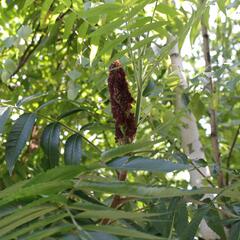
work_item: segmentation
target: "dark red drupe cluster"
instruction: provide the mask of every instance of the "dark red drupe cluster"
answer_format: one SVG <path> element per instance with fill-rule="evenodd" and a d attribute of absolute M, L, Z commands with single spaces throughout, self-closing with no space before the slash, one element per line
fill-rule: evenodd
<path fill-rule="evenodd" d="M 126 143 L 132 142 L 134 137 L 136 133 L 136 124 L 135 120 L 134 115 L 131 111 L 131 105 L 134 100 L 131 95 L 128 88 L 128 84 L 126 80 L 125 73 L 119 60 L 110 65 L 109 72 L 110 70 L 108 81 L 108 85 L 110 94 L 110 98 L 112 111 L 113 116 L 115 120 L 115 133 L 116 141 L 121 144 Z"/>

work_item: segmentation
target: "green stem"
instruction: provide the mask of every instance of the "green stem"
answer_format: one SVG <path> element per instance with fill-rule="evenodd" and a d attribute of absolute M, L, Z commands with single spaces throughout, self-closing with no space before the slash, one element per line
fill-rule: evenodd
<path fill-rule="evenodd" d="M 141 114 L 142 95 L 143 89 L 143 84 L 142 67 L 142 62 L 141 55 L 140 55 L 138 60 L 138 68 L 135 70 L 134 68 L 134 71 L 137 71 L 136 74 L 137 74 L 138 90 L 137 97 L 136 110 L 135 117 L 136 123 L 138 126 Z M 140 54 L 140 50 L 138 51 L 139 53 Z"/>
<path fill-rule="evenodd" d="M 138 125 L 140 118 L 142 99 L 142 89 L 138 88 L 137 100 L 136 107 L 136 111 L 135 116 L 136 124 Z"/>

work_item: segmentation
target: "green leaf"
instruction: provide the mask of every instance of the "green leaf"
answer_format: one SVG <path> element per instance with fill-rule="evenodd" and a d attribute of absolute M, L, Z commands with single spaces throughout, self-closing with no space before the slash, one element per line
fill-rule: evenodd
<path fill-rule="evenodd" d="M 53 2 L 53 0 L 45 0 L 42 5 L 40 19 L 40 24 L 41 26 L 45 25 L 46 21 L 46 18 L 50 7 Z"/>
<path fill-rule="evenodd" d="M 26 208 L 18 210 L 14 213 L 9 216 L 6 217 L 1 220 L 0 221 L 0 236 L 2 236 L 5 234 L 15 230 L 18 226 L 20 226 L 24 224 L 48 213 L 56 209 L 58 207 L 50 206 L 42 206 L 38 207 Z"/>
<path fill-rule="evenodd" d="M 56 21 L 58 22 L 54 22 L 56 23 L 50 27 L 49 28 L 49 35 L 47 41 L 45 45 L 47 46 L 51 44 L 54 44 L 57 40 L 58 34 L 60 30 L 61 25 L 61 21 Z"/>
<path fill-rule="evenodd" d="M 16 70 L 17 66 L 15 62 L 11 59 L 7 59 L 4 64 L 6 71 L 10 74 L 11 74 Z"/>
<path fill-rule="evenodd" d="M 95 239 L 100 240 L 118 240 L 120 239 L 112 235 L 102 232 L 91 232 L 93 231 L 87 233 L 94 239 L 92 240 L 97 240 Z"/>
<path fill-rule="evenodd" d="M 79 134 L 75 134 L 68 138 L 65 144 L 64 156 L 64 160 L 65 164 L 70 165 L 79 165 L 81 161 L 82 157 L 82 138 Z"/>
<path fill-rule="evenodd" d="M 34 0 L 26 0 L 24 4 L 23 9 L 24 10 L 34 2 Z"/>
<path fill-rule="evenodd" d="M 67 7 L 70 8 L 71 6 L 71 0 L 61 0 L 59 1 Z"/>
<path fill-rule="evenodd" d="M 191 45 L 193 45 L 196 39 L 199 34 L 200 30 L 200 22 L 196 21 L 198 22 L 195 22 L 192 26 L 190 33 L 190 41 Z"/>
<path fill-rule="evenodd" d="M 66 112 L 65 112 L 61 114 L 57 117 L 57 120 L 60 120 L 73 114 L 83 111 L 87 111 L 87 109 L 86 108 L 78 107 L 80 108 L 75 108 Z"/>
<path fill-rule="evenodd" d="M 117 29 L 115 28 L 122 26 L 120 25 L 124 23 L 124 19 L 120 18 L 116 20 L 107 24 L 106 24 L 99 28 L 95 31 L 90 34 L 89 33 L 89 38 L 91 38 L 99 36 L 104 34 L 108 34 L 114 31 L 114 29 Z"/>
<path fill-rule="evenodd" d="M 39 93 L 29 96 L 23 98 L 18 101 L 17 100 L 16 106 L 19 107 L 24 104 L 39 98 L 45 96 L 49 94 L 47 93 Z"/>
<path fill-rule="evenodd" d="M 81 73 L 75 69 L 74 69 L 67 74 L 70 78 L 70 79 L 74 81 L 80 77 L 81 75 Z"/>
<path fill-rule="evenodd" d="M 6 160 L 9 173 L 11 175 L 18 157 L 20 154 L 26 143 L 26 142 L 31 134 L 36 118 L 36 114 L 32 113 L 25 113 L 19 117 L 15 122 L 8 136 L 6 144 Z"/>
<path fill-rule="evenodd" d="M 58 221 L 66 217 L 67 217 L 68 214 L 66 213 L 57 213 L 49 217 L 44 217 L 42 220 L 38 219 L 38 221 L 30 224 L 27 226 L 17 230 L 16 229 L 7 235 L 6 234 L 3 238 L 2 236 L 2 240 L 11 240 L 17 238 L 22 235 L 33 231 L 34 230 L 45 226 Z"/>
<path fill-rule="evenodd" d="M 118 16 L 121 9 L 121 4 L 117 2 L 109 3 L 108 4 L 105 0 L 105 3 L 89 9 L 87 11 L 83 11 L 82 16 L 86 18 L 96 18 L 98 19 L 103 13 L 107 15 L 113 15 Z"/>
<path fill-rule="evenodd" d="M 3 83 L 8 83 L 8 81 L 11 75 L 7 70 L 3 70 L 1 74 L 1 79 Z"/>
<path fill-rule="evenodd" d="M 0 107 L 0 134 L 3 133 L 4 129 L 4 127 L 6 123 L 10 116 L 12 109 L 9 107 Z"/>
<path fill-rule="evenodd" d="M 41 139 L 41 146 L 47 158 L 47 166 L 50 168 L 52 168 L 58 165 L 59 158 L 59 154 L 60 132 L 60 124 L 58 123 L 50 123 L 50 124 L 46 126 L 42 134 Z"/>
<path fill-rule="evenodd" d="M 220 217 L 217 209 L 216 209 L 213 205 L 211 209 L 209 209 L 209 210 L 204 218 L 205 218 L 206 221 L 208 226 L 216 233 L 220 236 L 222 240 L 226 240 L 226 235 L 225 235 L 223 223 Z"/>
<path fill-rule="evenodd" d="M 143 92 L 143 96 L 145 97 L 149 96 L 154 89 L 155 89 L 156 85 L 154 82 L 155 81 L 150 80 L 147 84 L 147 85 L 144 90 Z"/>
<path fill-rule="evenodd" d="M 55 194 L 72 187 L 73 184 L 68 180 L 58 181 L 60 180 L 52 180 L 54 181 L 36 184 L 29 186 L 23 186 L 26 185 L 26 181 L 22 183 L 24 185 L 19 188 L 12 188 L 11 191 L 7 190 L 7 189 L 2 191 L 0 197 L 0 206 L 4 205 L 13 201 L 23 199 L 36 197 L 40 195 L 46 195 L 47 198 L 51 195 Z M 19 183 L 15 186 L 19 187 Z M 15 189 L 15 191 L 12 190 Z"/>
<path fill-rule="evenodd" d="M 32 31 L 31 27 L 27 25 L 23 25 L 17 32 L 17 33 L 19 37 L 25 39 L 23 40 L 27 40 L 30 35 L 31 35 Z"/>
<path fill-rule="evenodd" d="M 141 170 L 153 172 L 161 172 L 165 173 L 174 171 L 178 170 L 184 170 L 189 168 L 189 165 L 185 164 L 177 163 L 173 163 L 173 162 L 161 159 L 151 159 L 143 157 L 121 157 L 123 158 L 118 158 L 111 161 L 107 163 L 108 166 L 112 168 L 131 171 L 137 170 Z"/>
<path fill-rule="evenodd" d="M 108 218 L 113 220 L 124 219 L 138 220 L 145 221 L 150 221 L 153 219 L 149 217 L 159 217 L 159 213 L 150 213 L 152 214 L 144 213 L 140 213 L 129 211 L 130 212 L 119 210 L 117 210 L 105 207 L 100 205 L 94 204 L 90 204 L 86 203 L 88 204 L 81 204 L 71 205 L 67 207 L 78 210 L 83 210 L 85 211 L 80 213 L 75 217 L 78 218 L 97 218 L 101 219 L 104 218 Z"/>
<path fill-rule="evenodd" d="M 64 233 L 71 232 L 75 227 L 73 225 L 69 224 L 63 224 L 61 225 L 48 228 L 46 228 L 43 230 L 31 233 L 32 234 L 28 234 L 28 236 L 23 240 L 33 240 L 46 239 L 50 239 L 47 237 L 49 237 L 56 234 L 60 233 Z"/>
<path fill-rule="evenodd" d="M 142 239 L 157 240 L 166 240 L 166 238 L 159 237 L 142 232 L 130 228 L 126 228 L 115 226 L 104 226 L 87 225 L 83 226 L 84 231 L 85 230 L 92 231 L 98 231 L 113 234 L 115 235 L 124 236 L 132 238 Z"/>
<path fill-rule="evenodd" d="M 183 230 L 184 228 L 185 230 L 188 225 L 188 218 L 187 205 L 185 201 L 183 200 L 179 200 L 181 201 L 178 201 L 175 212 L 175 221 L 174 223 L 176 231 L 180 239 L 184 231 Z"/>
<path fill-rule="evenodd" d="M 142 142 L 138 142 L 131 144 L 127 144 L 119 146 L 119 147 L 108 150 L 102 153 L 101 157 L 103 161 L 107 161 L 116 157 L 125 155 L 132 152 L 136 152 L 136 151 L 152 147 L 156 142 L 157 141 L 140 141 Z"/>
<path fill-rule="evenodd" d="M 50 182 L 56 180 L 60 181 L 63 180 L 69 180 L 75 177 L 80 173 L 86 170 L 92 169 L 94 168 L 88 168 L 81 166 L 75 167 L 77 166 L 58 166 L 58 167 L 51 169 L 47 170 L 47 171 L 40 174 L 39 174 L 27 182 L 26 186 L 28 186 L 40 183 Z"/>
<path fill-rule="evenodd" d="M 198 120 L 207 112 L 205 107 L 203 103 L 200 98 L 200 94 L 198 93 L 197 93 L 191 98 L 190 103 L 189 105 L 193 113 L 197 120 Z"/>
<path fill-rule="evenodd" d="M 225 2 L 227 1 L 223 0 L 217 0 L 217 4 L 220 10 L 226 15 L 226 11 Z"/>
<path fill-rule="evenodd" d="M 125 35 L 121 36 L 120 36 L 113 40 L 109 40 L 105 42 L 104 47 L 98 52 L 98 56 L 101 56 L 107 52 L 114 49 L 128 37 Z"/>
<path fill-rule="evenodd" d="M 146 32 L 150 31 L 154 31 L 153 30 L 159 33 L 159 35 L 161 38 L 166 37 L 168 36 L 168 32 L 163 28 L 163 25 L 166 25 L 166 22 L 162 21 L 157 21 L 159 22 L 155 22 L 144 25 L 130 33 L 129 37 L 135 37 L 141 35 Z"/>
<path fill-rule="evenodd" d="M 157 10 L 157 11 L 170 16 L 172 17 L 176 17 L 179 14 L 174 7 L 168 5 L 163 3 L 158 3 L 156 10 Z"/>
<path fill-rule="evenodd" d="M 80 26 L 78 29 L 78 36 L 81 38 L 85 38 L 89 25 L 88 23 L 84 21 Z"/>
<path fill-rule="evenodd" d="M 102 182 L 84 181 L 80 181 L 75 184 L 75 189 L 80 189 L 101 192 L 105 193 L 109 193 L 128 196 L 144 198 L 165 198 L 174 197 L 199 195 L 210 193 L 217 193 L 221 192 L 221 189 L 213 188 L 202 188 L 191 190 L 186 190 L 170 187 L 153 187 L 145 185 L 122 182 Z"/>
<path fill-rule="evenodd" d="M 91 66 L 94 59 L 97 54 L 97 53 L 99 46 L 99 42 L 100 38 L 98 37 L 92 37 L 90 43 L 90 50 L 91 48 L 89 57 L 90 63 Z"/>
<path fill-rule="evenodd" d="M 234 240 L 240 240 L 240 221 L 238 221 L 232 225 L 230 231 L 229 239 Z"/>
<path fill-rule="evenodd" d="M 179 36 L 179 48 L 180 50 L 186 37 L 189 31 L 194 24 L 197 24 L 197 22 L 200 22 L 202 14 L 203 14 L 207 6 L 206 1 L 207 0 L 205 0 L 196 8 L 198 9 L 194 12 L 193 13 L 191 17 L 185 25 L 181 32 Z"/>
<path fill-rule="evenodd" d="M 184 229 L 183 230 L 183 234 L 182 234 L 180 239 L 183 240 L 189 239 L 194 239 L 195 234 L 196 235 L 198 228 L 199 225 L 202 220 L 207 213 L 209 209 L 204 206 L 200 208 L 199 208 L 195 214 L 194 215 L 191 221 L 188 226 Z"/>
<path fill-rule="evenodd" d="M 71 80 L 69 82 L 68 80 L 67 89 L 67 96 L 69 100 L 73 100 L 76 99 L 77 96 L 80 88 L 79 84 L 75 83 L 75 81 Z"/>
<path fill-rule="evenodd" d="M 76 14 L 72 12 L 73 13 L 71 13 L 64 18 L 64 30 L 63 39 L 68 39 L 68 38 L 72 31 L 72 29 L 76 19 Z"/>

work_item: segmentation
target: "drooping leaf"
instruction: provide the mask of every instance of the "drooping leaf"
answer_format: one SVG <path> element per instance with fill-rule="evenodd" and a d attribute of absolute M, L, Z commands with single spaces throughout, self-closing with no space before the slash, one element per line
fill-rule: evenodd
<path fill-rule="evenodd" d="M 175 212 L 175 221 L 174 223 L 176 231 L 179 237 L 181 237 L 183 233 L 183 229 L 185 229 L 188 225 L 188 215 L 186 202 L 183 200 L 179 200 L 181 201 L 178 201 Z"/>
<path fill-rule="evenodd" d="M 155 240 L 166 240 L 166 238 L 158 237 L 153 235 L 138 231 L 133 229 L 120 227 L 116 226 L 100 226 L 90 225 L 87 225 L 83 226 L 83 229 L 93 231 L 97 231 L 104 232 L 116 235 L 129 237 L 131 238 Z"/>
<path fill-rule="evenodd" d="M 75 108 L 66 112 L 63 113 L 59 115 L 57 119 L 60 120 L 63 118 L 67 117 L 73 114 L 77 113 L 81 111 L 87 111 L 87 109 L 85 108 L 79 107 L 81 108 Z"/>
<path fill-rule="evenodd" d="M 36 114 L 32 113 L 25 113 L 19 117 L 15 122 L 8 136 L 6 144 L 6 159 L 8 170 L 10 174 L 11 175 L 14 168 L 16 162 L 30 135 L 36 119 Z"/>
<path fill-rule="evenodd" d="M 76 19 L 76 14 L 73 12 L 71 13 L 64 18 L 64 30 L 63 39 L 68 39 L 68 38 L 72 31 L 72 29 Z"/>
<path fill-rule="evenodd" d="M 195 22 L 192 26 L 190 33 L 190 39 L 191 45 L 193 45 L 196 39 L 199 34 L 200 28 L 200 22 L 196 21 L 198 22 Z"/>
<path fill-rule="evenodd" d="M 226 240 L 226 236 L 225 235 L 223 223 L 219 215 L 218 210 L 214 207 L 212 207 L 207 213 L 205 217 L 204 217 L 209 227 L 216 233 L 220 236 L 222 240 Z"/>
<path fill-rule="evenodd" d="M 194 239 L 195 234 L 196 235 L 198 228 L 199 225 L 202 220 L 207 213 L 209 209 L 205 206 L 199 208 L 195 214 L 194 215 L 191 221 L 188 226 L 184 229 L 183 230 L 183 234 L 181 236 L 181 240 L 189 239 L 190 240 Z"/>
<path fill-rule="evenodd" d="M 151 159 L 144 157 L 124 157 L 122 158 L 118 158 L 111 161 L 107 163 L 108 167 L 119 169 L 131 171 L 138 170 L 143 170 L 153 172 L 162 172 L 166 173 L 167 172 L 171 172 L 177 170 L 184 170 L 189 168 L 189 165 L 185 164 L 177 163 L 173 163 L 173 162 L 161 159 Z M 124 161 L 121 160 L 125 159 L 124 160 Z"/>
<path fill-rule="evenodd" d="M 65 164 L 70 165 L 79 165 L 81 161 L 82 157 L 82 139 L 81 135 L 77 134 L 75 134 L 68 138 L 65 144 L 64 156 L 64 160 Z"/>
<path fill-rule="evenodd" d="M 119 146 L 119 147 L 108 150 L 102 153 L 101 157 L 103 161 L 106 161 L 114 158 L 120 156 L 122 156 L 131 152 L 135 152 L 141 149 L 145 149 L 150 147 L 154 145 L 157 142 L 151 141 L 140 141 L 142 142 L 138 142 L 131 144 L 127 144 Z"/>
<path fill-rule="evenodd" d="M 52 168 L 58 165 L 59 158 L 59 154 L 60 132 L 60 124 L 56 122 L 57 123 L 51 123 L 45 127 L 41 137 L 41 147 L 42 147 L 46 157 L 47 165 L 50 168 Z"/>
<path fill-rule="evenodd" d="M 78 189 L 85 189 L 93 191 L 108 193 L 111 193 L 121 195 L 136 197 L 147 198 L 165 198 L 174 197 L 199 195 L 210 193 L 218 193 L 222 190 L 221 189 L 213 188 L 202 188 L 191 190 L 187 190 L 170 187 L 155 187 L 139 184 L 128 183 L 120 182 L 100 182 L 86 181 L 82 181 L 75 184 L 75 188 Z"/>

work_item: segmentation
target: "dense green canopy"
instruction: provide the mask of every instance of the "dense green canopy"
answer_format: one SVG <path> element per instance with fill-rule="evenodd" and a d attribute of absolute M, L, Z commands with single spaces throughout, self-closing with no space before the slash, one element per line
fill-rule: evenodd
<path fill-rule="evenodd" d="M 103 1 L 67 0 L 2 0 L 0 10 L 0 139 L 0 231 L 1 239 L 142 239 L 194 239 L 198 234 L 198 227 L 203 217 L 211 229 L 222 239 L 239 239 L 240 231 L 239 142 L 240 120 L 240 89 L 239 60 L 240 56 L 239 13 L 239 0 L 195 1 L 175 1 L 135 0 L 107 0 Z M 121 94 L 121 90 L 110 99 L 108 84 L 109 67 L 115 60 L 119 60 L 128 82 L 129 90 L 133 98 L 132 108 L 120 106 L 121 110 L 128 109 L 125 117 L 134 114 L 137 131 L 134 140 L 120 141 L 115 135 L 115 120 L 112 115 L 111 105 Z M 195 115 L 205 158 L 195 162 L 188 157 L 182 146 L 180 130 L 182 116 L 190 111 Z M 172 68 L 170 58 L 171 50 L 177 43 L 181 52 L 183 71 L 189 83 L 188 88 L 179 90 L 186 110 L 177 112 L 175 104 L 180 82 L 179 76 Z M 203 186 L 197 190 L 189 184 L 189 172 L 208 165 L 212 177 L 204 177 Z M 208 67 L 204 59 L 204 45 L 201 30 L 205 26 L 209 35 L 211 72 L 205 72 Z M 211 140 L 215 137 L 219 140 L 220 164 L 216 161 Z M 211 110 L 216 113 L 217 135 L 212 131 Z M 217 189 L 219 175 L 223 174 L 224 185 Z M 127 130 L 124 122 L 117 125 L 124 135 Z M 202 199 L 203 194 L 212 194 L 212 199 Z M 214 85 L 214 89 L 209 88 L 209 78 Z M 109 70 L 118 75 L 118 70 Z"/>

